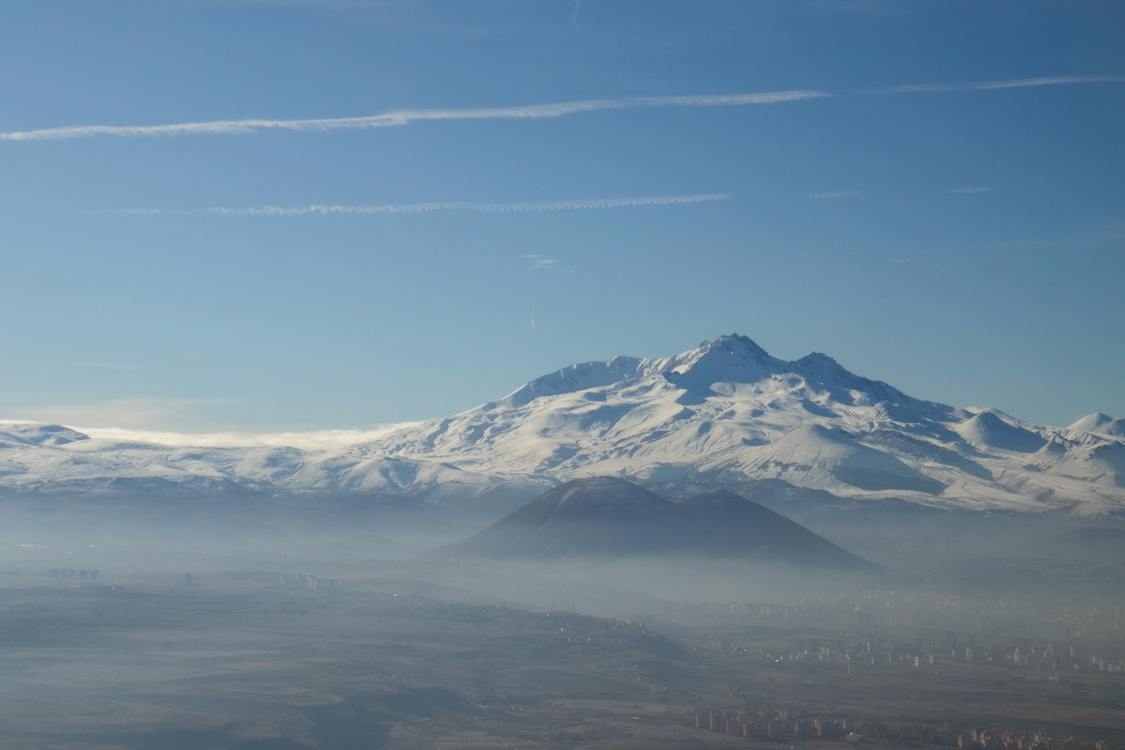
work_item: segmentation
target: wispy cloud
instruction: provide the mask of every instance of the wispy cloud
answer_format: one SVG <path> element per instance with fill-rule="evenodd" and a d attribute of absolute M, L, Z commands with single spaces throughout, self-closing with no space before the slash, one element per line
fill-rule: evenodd
<path fill-rule="evenodd" d="M 839 191 L 827 191 L 810 193 L 808 197 L 812 200 L 829 200 L 855 198 L 861 196 L 861 191 L 841 190 Z"/>
<path fill-rule="evenodd" d="M 1007 80 L 998 80 L 975 82 L 911 84 L 863 89 L 853 92 L 862 95 L 884 95 L 951 92 L 990 91 L 1010 89 L 1107 83 L 1125 83 L 1125 76 L 1084 75 L 1086 76 L 1054 76 Z"/>
<path fill-rule="evenodd" d="M 375 426 L 369 429 L 339 429 L 261 433 L 237 432 L 215 432 L 199 433 L 117 428 L 94 428 L 82 427 L 77 429 L 91 437 L 129 442 L 140 442 L 175 447 L 202 447 L 233 448 L 237 447 L 294 448 L 306 450 L 333 450 L 373 441 L 405 428 L 415 426 L 421 422 L 409 422 Z"/>
<path fill-rule="evenodd" d="M 299 119 L 240 119 L 154 124 L 114 125 L 78 125 L 0 132 L 0 141 L 39 141 L 77 139 L 99 136 L 116 137 L 164 137 L 194 135 L 244 135 L 272 131 L 319 132 L 399 127 L 430 121 L 497 120 L 536 120 L 560 118 L 589 112 L 643 108 L 692 108 L 737 107 L 786 103 L 843 95 L 887 95 L 1000 90 L 1037 87 L 1116 83 L 1125 82 L 1125 76 L 1109 75 L 1068 75 L 972 82 L 911 84 L 859 89 L 840 94 L 818 89 L 800 89 L 752 93 L 606 98 L 499 107 L 401 110 L 361 116 Z"/>
<path fill-rule="evenodd" d="M 945 189 L 943 192 L 949 195 L 969 195 L 987 193 L 995 189 L 990 186 L 966 186 L 964 187 L 957 187 Z"/>
<path fill-rule="evenodd" d="M 545 257 L 538 254 L 523 254 L 521 257 L 529 262 L 528 271 L 545 271 L 558 270 L 563 267 L 558 259 Z"/>
<path fill-rule="evenodd" d="M 7 425 L 23 426 L 44 423 L 63 424 L 93 438 L 133 443 L 142 443 L 171 447 L 233 448 L 238 447 L 293 448 L 308 450 L 334 450 L 377 440 L 400 430 L 422 424 L 418 422 L 389 423 L 361 429 L 331 429 L 296 431 L 254 432 L 191 432 L 162 429 L 158 426 L 181 420 L 196 408 L 231 403 L 224 399 L 189 399 L 125 398 L 83 405 L 49 406 L 25 410 L 20 419 L 0 419 L 0 430 Z"/>
<path fill-rule="evenodd" d="M 732 107 L 773 104 L 806 100 L 829 96 L 827 92 L 812 90 L 790 90 L 773 92 L 718 95 L 664 96 L 584 100 L 490 108 L 402 110 L 366 116 L 313 119 L 241 119 L 149 125 L 82 125 L 30 130 L 0 132 L 0 141 L 32 141 L 73 139 L 97 136 L 140 137 L 194 135 L 243 135 L 272 130 L 316 132 L 397 127 L 428 121 L 489 120 L 529 120 L 550 119 L 597 111 L 642 108 L 688 107 Z"/>
<path fill-rule="evenodd" d="M 135 208 L 117 209 L 102 213 L 130 216 L 216 216 L 239 217 L 285 217 L 323 215 L 421 214 L 448 211 L 491 213 L 524 213 L 644 207 L 695 204 L 729 200 L 730 194 L 714 193 L 670 196 L 649 196 L 511 203 L 439 202 L 405 204 L 351 205 L 317 204 L 285 207 L 271 206 L 247 207 L 213 207 L 194 209 L 161 209 Z"/>

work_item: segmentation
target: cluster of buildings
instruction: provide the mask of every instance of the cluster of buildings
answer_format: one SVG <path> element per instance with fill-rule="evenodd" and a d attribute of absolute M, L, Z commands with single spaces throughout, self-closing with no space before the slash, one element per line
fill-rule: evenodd
<path fill-rule="evenodd" d="M 1040 671 L 1056 672 L 1063 670 L 1071 670 L 1110 673 L 1125 673 L 1125 661 L 1120 654 L 1114 655 L 1102 653 L 1103 646 L 1069 644 L 1061 646 L 1053 642 L 1029 643 L 1025 640 L 1020 643 L 995 645 L 987 648 L 976 647 L 973 643 L 958 644 L 954 638 L 950 656 L 969 662 L 979 661 L 984 663 L 1005 664 Z"/>
<path fill-rule="evenodd" d="M 1106 750 L 1106 743 L 1102 740 L 1091 742 L 1080 741 L 1073 737 L 1057 738 L 1039 732 L 993 731 L 981 728 L 957 733 L 957 747 L 969 750 Z"/>
<path fill-rule="evenodd" d="M 820 662 L 834 662 L 846 664 L 849 673 L 860 667 L 897 664 L 918 668 L 943 662 L 954 662 L 1014 667 L 1036 673 L 1057 673 L 1065 671 L 1098 672 L 1112 674 L 1125 674 L 1125 650 L 1115 650 L 1104 644 L 1080 646 L 1076 644 L 1059 645 L 1053 642 L 1036 642 L 1025 639 L 1010 639 L 990 638 L 983 642 L 974 636 L 964 637 L 951 633 L 943 639 L 931 637 L 911 639 L 861 638 L 794 639 L 784 645 L 765 648 L 748 646 L 732 646 L 726 651 L 769 664 Z"/>
<path fill-rule="evenodd" d="M 1125 659 L 1109 657 L 1092 654 L 1089 658 L 1087 668 L 1091 671 L 1115 674 L 1125 674 Z"/>
<path fill-rule="evenodd" d="M 843 639 L 805 639 L 795 640 L 778 647 L 731 647 L 730 652 L 769 664 L 800 663 L 816 662 L 845 664 L 849 673 L 861 666 L 904 665 L 918 668 L 938 663 L 939 658 L 951 658 L 958 659 L 961 653 L 972 653 L 972 646 L 965 652 L 943 650 L 939 644 L 916 639 L 915 641 L 847 638 Z"/>
<path fill-rule="evenodd" d="M 858 744 L 864 740 L 908 742 L 914 744 L 947 746 L 970 750 L 1108 750 L 1104 741 L 1082 741 L 1072 737 L 1058 738 L 1039 732 L 995 731 L 983 728 L 961 730 L 922 724 L 903 724 L 893 725 L 880 721 L 831 718 L 795 714 L 787 710 L 763 706 L 752 706 L 742 710 L 696 710 L 694 718 L 695 728 L 743 738 L 828 739 Z"/>
<path fill-rule="evenodd" d="M 557 630 L 559 639 L 569 645 L 585 645 L 598 649 L 612 652 L 620 648 L 642 647 L 656 651 L 679 652 L 679 647 L 657 632 L 640 623 L 627 620 L 616 620 L 599 618 L 553 610 L 542 615 L 543 621 Z"/>
<path fill-rule="evenodd" d="M 95 569 L 52 568 L 49 572 L 51 578 L 87 580 L 93 581 L 98 579 L 100 575 L 99 570 Z"/>
<path fill-rule="evenodd" d="M 695 727 L 734 736 L 749 738 L 846 738 L 853 734 L 854 725 L 852 721 L 807 717 L 791 717 L 786 710 L 758 707 L 742 711 L 697 710 L 695 716 Z"/>

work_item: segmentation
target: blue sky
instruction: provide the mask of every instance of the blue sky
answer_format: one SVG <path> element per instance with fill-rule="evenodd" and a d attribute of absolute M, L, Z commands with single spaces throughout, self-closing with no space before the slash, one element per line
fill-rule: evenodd
<path fill-rule="evenodd" d="M 813 0 L 787 2 L 282 0 L 5 0 L 0 12 L 0 274 L 1 415 L 93 425 L 193 430 L 347 427 L 445 415 L 502 395 L 530 378 L 574 361 L 671 353 L 723 332 L 745 332 L 777 356 L 792 358 L 816 349 L 917 396 L 963 405 L 990 405 L 1042 423 L 1066 423 L 1093 409 L 1125 415 L 1125 44 L 1125 7 L 1115 2 L 936 2 Z M 366 123 L 290 122 L 383 115 L 400 114 Z M 142 127 L 87 134 L 67 128 L 89 125 Z M 228 122 L 153 134 L 147 126 Z M 539 109 L 528 106 L 593 100 L 601 104 Z M 772 95 L 719 102 L 705 96 Z"/>

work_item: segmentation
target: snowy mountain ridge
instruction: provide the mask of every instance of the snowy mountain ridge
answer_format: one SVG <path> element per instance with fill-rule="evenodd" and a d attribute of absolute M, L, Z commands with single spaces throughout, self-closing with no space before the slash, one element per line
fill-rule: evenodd
<path fill-rule="evenodd" d="M 686 352 L 662 358 L 623 357 L 573 365 L 533 380 L 504 397 L 451 417 L 378 431 L 374 438 L 341 447 L 174 445 L 80 432 L 55 425 L 0 423 L 0 496 L 60 492 L 242 491 L 293 494 L 414 495 L 468 501 L 491 492 L 541 489 L 569 479 L 605 475 L 655 482 L 735 482 L 750 479 L 776 479 L 846 497 L 877 502 L 902 501 L 937 507 L 997 510 L 1063 510 L 1086 515 L 1125 512 L 1125 421 L 1094 413 L 1065 428 L 1036 426 L 993 410 L 959 408 L 913 398 L 887 384 L 853 374 L 827 355 L 814 353 L 790 362 L 775 358 L 745 336 L 729 335 L 710 340 Z"/>

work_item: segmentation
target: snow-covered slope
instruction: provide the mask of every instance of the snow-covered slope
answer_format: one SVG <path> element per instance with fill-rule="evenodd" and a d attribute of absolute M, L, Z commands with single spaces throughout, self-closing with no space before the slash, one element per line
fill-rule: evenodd
<path fill-rule="evenodd" d="M 1114 418 L 1099 412 L 1095 412 L 1081 418 L 1067 427 L 1070 431 L 1095 433 L 1120 438 L 1125 438 L 1125 418 Z"/>
<path fill-rule="evenodd" d="M 466 501 L 498 491 L 539 489 L 574 478 L 607 475 L 659 482 L 776 479 L 857 499 L 904 501 L 944 507 L 1026 510 L 1064 509 L 1083 514 L 1125 511 L 1125 439 L 1116 434 L 1123 421 L 1093 414 L 1064 429 L 1036 426 L 993 410 L 963 409 L 912 398 L 887 384 L 855 375 L 824 354 L 814 353 L 792 362 L 774 358 L 745 336 L 722 336 L 671 358 L 623 358 L 571 366 L 534 380 L 505 397 L 448 418 L 382 431 L 373 439 L 340 447 L 279 447 L 271 440 L 266 445 L 185 447 L 183 435 L 173 445 L 125 440 L 117 433 L 80 432 L 52 425 L 0 422 L 0 494 L 65 491 L 150 491 L 154 487 L 193 492 L 245 491 L 296 494 L 416 495 Z"/>

